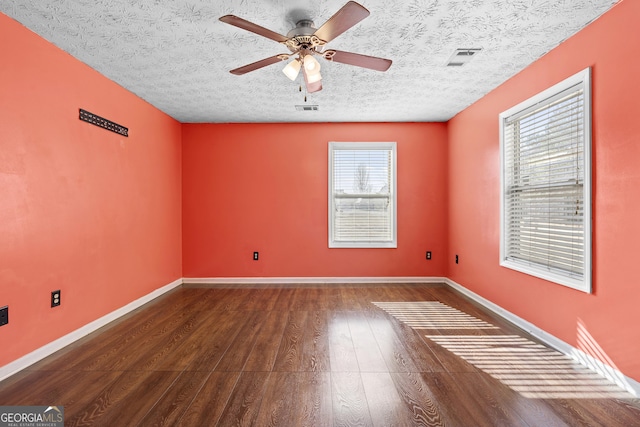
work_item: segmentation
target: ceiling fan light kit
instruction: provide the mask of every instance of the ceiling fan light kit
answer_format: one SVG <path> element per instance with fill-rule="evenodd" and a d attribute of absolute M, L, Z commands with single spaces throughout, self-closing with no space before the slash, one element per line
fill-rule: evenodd
<path fill-rule="evenodd" d="M 308 55 L 304 57 L 304 62 L 305 70 L 309 73 L 319 73 L 321 66 L 319 62 L 312 56 Z"/>
<path fill-rule="evenodd" d="M 288 32 L 285 36 L 233 15 L 225 15 L 219 19 L 226 23 L 276 41 L 286 46 L 291 53 L 275 55 L 230 71 L 233 75 L 242 75 L 281 61 L 286 61 L 293 57 L 292 61 L 287 64 L 282 71 L 290 80 L 295 81 L 302 68 L 306 88 L 309 93 L 316 92 L 322 89 L 320 69 L 321 65 L 314 56 L 319 56 L 328 61 L 341 63 L 379 71 L 386 71 L 392 64 L 392 60 L 348 52 L 324 49 L 326 44 L 368 16 L 370 12 L 361 5 L 353 1 L 349 1 L 317 30 L 312 20 L 301 20 L 296 23 L 296 27 Z"/>
<path fill-rule="evenodd" d="M 314 83 L 321 80 L 322 78 L 320 73 L 308 73 L 307 71 L 306 76 L 307 74 L 307 81 L 311 83 Z"/>
<path fill-rule="evenodd" d="M 283 68 L 283 72 L 290 80 L 295 81 L 299 73 L 301 66 L 300 61 L 296 58 L 297 59 L 292 60 L 288 65 Z"/>

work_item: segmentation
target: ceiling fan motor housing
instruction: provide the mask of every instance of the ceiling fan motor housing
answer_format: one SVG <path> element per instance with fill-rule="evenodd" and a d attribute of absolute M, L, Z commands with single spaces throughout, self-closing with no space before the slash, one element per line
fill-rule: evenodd
<path fill-rule="evenodd" d="M 317 31 L 312 20 L 301 20 L 296 23 L 296 27 L 287 33 L 287 39 L 284 43 L 291 52 L 296 52 L 301 50 L 306 51 L 316 51 L 317 46 L 322 46 L 327 43 L 313 34 Z"/>

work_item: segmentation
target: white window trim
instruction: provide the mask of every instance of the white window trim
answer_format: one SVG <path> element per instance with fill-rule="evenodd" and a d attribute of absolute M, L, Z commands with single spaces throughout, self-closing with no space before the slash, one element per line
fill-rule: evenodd
<path fill-rule="evenodd" d="M 395 142 L 330 142 L 328 149 L 328 248 L 397 248 L 397 148 Z M 333 222 L 334 202 L 334 198 L 332 193 L 333 187 L 334 166 L 332 161 L 334 149 L 364 150 L 381 149 L 391 150 L 392 154 L 392 172 L 391 176 L 392 182 L 390 186 L 390 197 L 392 201 L 392 240 L 384 242 L 348 241 L 333 241 L 334 230 Z"/>
<path fill-rule="evenodd" d="M 500 241 L 500 265 L 504 267 L 588 293 L 592 292 L 592 207 L 591 174 L 591 131 L 592 123 L 591 100 L 591 68 L 587 68 L 542 92 L 500 114 L 499 118 L 500 136 Z M 536 104 L 544 101 L 565 90 L 580 83 L 583 85 L 585 121 L 584 126 L 585 151 L 583 167 L 584 173 L 583 189 L 584 193 L 584 274 L 582 279 L 573 278 L 514 260 L 506 260 L 506 242 L 507 234 L 505 228 L 505 187 L 504 124 L 506 119 Z"/>

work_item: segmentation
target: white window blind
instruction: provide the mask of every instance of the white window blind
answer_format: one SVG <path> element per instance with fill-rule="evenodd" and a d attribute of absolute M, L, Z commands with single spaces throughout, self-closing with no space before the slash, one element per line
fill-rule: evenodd
<path fill-rule="evenodd" d="M 501 115 L 502 159 L 502 183 L 503 187 L 501 264 L 506 266 L 584 291 L 590 292 L 590 143 L 589 72 L 586 70 Z"/>
<path fill-rule="evenodd" d="M 396 160 L 395 143 L 329 143 L 329 247 L 396 247 L 396 227 L 395 174 Z"/>

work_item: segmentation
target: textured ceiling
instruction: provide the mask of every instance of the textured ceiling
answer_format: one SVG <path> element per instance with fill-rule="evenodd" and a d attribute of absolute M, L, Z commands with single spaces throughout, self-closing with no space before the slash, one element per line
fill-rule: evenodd
<path fill-rule="evenodd" d="M 221 22 L 217 18 L 231 13 L 284 35 L 301 19 L 313 19 L 317 28 L 343 6 L 347 0 L 215 0 L 1 0 L 0 10 L 59 47 L 181 122 L 253 122 L 446 121 L 570 36 L 613 6 L 618 0 L 359 0 L 372 14 L 327 45 L 331 48 L 391 59 L 394 63 L 387 72 L 379 72 L 322 60 L 323 90 L 307 96 L 307 105 L 319 104 L 319 111 L 296 111 L 295 105 L 305 104 L 303 92 L 280 71 L 286 63 L 280 63 L 240 76 L 230 75 L 229 70 L 288 50 L 278 43 Z M 461 67 L 447 67 L 446 63 L 456 48 L 483 48 L 472 61 Z"/>

